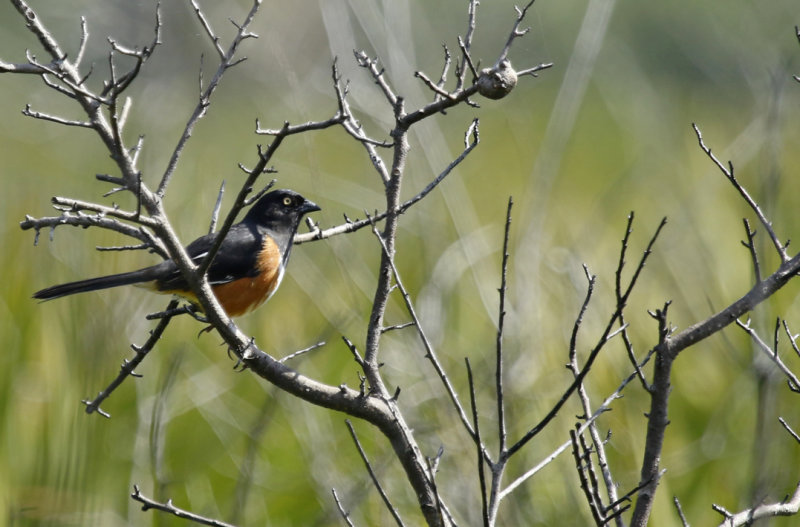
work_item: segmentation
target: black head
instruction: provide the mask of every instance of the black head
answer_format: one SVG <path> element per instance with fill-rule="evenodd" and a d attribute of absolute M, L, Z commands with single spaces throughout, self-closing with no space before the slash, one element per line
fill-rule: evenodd
<path fill-rule="evenodd" d="M 321 210 L 316 204 L 293 191 L 285 189 L 270 191 L 260 198 L 248 211 L 243 221 L 275 230 L 290 229 L 293 233 L 297 228 L 302 217 L 308 213 Z"/>

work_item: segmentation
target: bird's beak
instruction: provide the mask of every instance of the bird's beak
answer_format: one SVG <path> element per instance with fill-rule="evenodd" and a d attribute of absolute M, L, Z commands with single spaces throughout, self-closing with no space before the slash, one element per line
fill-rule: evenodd
<path fill-rule="evenodd" d="M 320 211 L 321 209 L 317 204 L 307 199 L 305 199 L 300 209 L 302 214 L 304 214 L 316 211 Z"/>

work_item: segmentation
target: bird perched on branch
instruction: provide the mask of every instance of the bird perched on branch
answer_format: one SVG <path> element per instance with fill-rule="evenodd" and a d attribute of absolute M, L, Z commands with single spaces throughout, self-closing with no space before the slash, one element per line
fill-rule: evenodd
<path fill-rule="evenodd" d="M 224 239 L 207 272 L 208 280 L 217 299 L 228 316 L 235 317 L 249 312 L 268 300 L 277 289 L 283 277 L 292 247 L 294 237 L 303 215 L 321 209 L 315 203 L 290 190 L 275 190 L 264 195 L 251 207 L 241 222 L 233 225 Z M 37 299 L 47 300 L 78 293 L 134 284 L 165 294 L 174 294 L 185 298 L 197 305 L 197 299 L 175 263 L 171 259 L 143 269 L 56 285 L 40 290 L 32 296 Z M 201 264 L 214 243 L 216 233 L 211 233 L 195 240 L 186 247 L 186 251 L 195 264 Z"/>

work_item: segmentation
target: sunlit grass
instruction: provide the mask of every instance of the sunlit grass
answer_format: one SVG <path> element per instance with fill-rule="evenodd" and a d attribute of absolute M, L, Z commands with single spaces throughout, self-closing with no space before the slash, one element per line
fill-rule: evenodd
<path fill-rule="evenodd" d="M 582 11 L 542 1 L 530 39 L 513 60 L 522 65 L 528 52 L 557 64 L 534 81 L 526 78 L 511 98 L 440 116 L 414 139 L 403 195 L 411 196 L 463 149 L 463 132 L 473 117 L 481 116 L 481 144 L 438 190 L 404 216 L 396 264 L 453 382 L 466 402 L 465 356 L 478 371 L 476 389 L 486 431 L 494 434 L 493 369 L 502 226 L 507 199 L 514 196 L 506 349 L 509 432 L 516 439 L 541 418 L 571 379 L 564 366 L 569 335 L 586 287 L 582 264 L 598 275 L 598 286 L 578 342 L 581 354 L 594 344 L 613 304 L 613 277 L 628 213 L 636 214 L 627 270 L 637 260 L 662 217 L 669 220 L 629 305 L 632 339 L 640 356 L 656 341 L 656 324 L 645 312 L 672 300 L 670 319 L 678 329 L 700 320 L 746 293 L 753 279 L 740 218 L 750 217 L 763 244 L 765 232 L 697 146 L 689 123 L 697 122 L 713 151 L 735 163 L 739 178 L 763 204 L 782 238 L 797 238 L 797 148 L 800 87 L 788 81 L 780 90 L 767 89 L 800 70 L 789 1 L 770 6 L 756 17 L 747 3 L 685 12 L 687 1 L 655 11 L 621 3 L 543 209 L 534 211 L 541 189 L 535 165 L 573 41 L 563 28 L 578 28 Z M 188 319 L 174 321 L 150 358 L 102 406 L 113 418 L 85 415 L 80 401 L 103 389 L 152 326 L 142 316 L 165 307 L 167 300 L 130 287 L 39 304 L 29 295 L 52 283 L 125 270 L 156 260 L 145 253 L 96 253 L 94 246 L 125 243 L 113 235 L 92 230 L 42 232 L 35 248 L 32 234 L 16 227 L 26 214 L 47 215 L 52 194 L 95 199 L 109 189 L 92 178 L 114 167 L 92 133 L 25 119 L 18 112 L 28 102 L 50 112 L 78 112 L 29 78 L 0 76 L 0 166 L 4 185 L 1 265 L 5 278 L 0 303 L 0 506 L 9 525 L 171 525 L 174 519 L 142 511 L 127 497 L 136 483 L 151 497 L 245 525 L 330 525 L 339 522 L 329 488 L 335 487 L 360 524 L 381 524 L 385 516 L 339 415 L 313 408 L 271 388 L 248 372 L 237 372 L 215 333 L 196 336 L 202 325 Z M 165 202 L 179 233 L 187 241 L 205 232 L 221 180 L 226 180 L 228 205 L 242 176 L 235 163 L 254 164 L 256 144 L 268 139 L 251 135 L 255 116 L 266 126 L 328 117 L 335 109 L 329 86 L 330 50 L 316 19 L 276 12 L 263 17 L 258 44 L 246 51 L 254 59 L 236 68 L 187 150 Z M 731 328 L 685 352 L 676 363 L 663 467 L 667 468 L 651 525 L 676 525 L 672 495 L 678 496 L 693 525 L 719 522 L 712 501 L 735 511 L 759 500 L 749 493 L 759 445 L 753 445 L 759 385 L 752 371 L 756 352 L 740 329 Z M 324 339 L 327 344 L 291 365 L 326 382 L 358 387 L 357 369 L 341 335 L 362 346 L 380 248 L 371 232 L 296 247 L 288 277 L 269 304 L 239 322 L 263 349 L 280 357 Z M 467 524 L 479 521 L 473 448 L 433 375 L 413 328 L 385 335 L 384 374 L 402 390 L 400 399 L 426 453 L 445 447 L 438 481 Z M 326 226 L 382 207 L 381 185 L 362 149 L 338 131 L 287 140 L 275 162 L 279 186 L 296 188 L 324 207 L 316 216 Z M 142 163 L 147 182 L 156 182 L 195 97 L 198 61 L 195 50 L 183 56 L 178 48 L 194 45 L 193 30 L 184 31 L 134 95 L 130 134 L 146 134 Z M 564 456 L 520 488 L 516 498 L 500 509 L 503 525 L 552 525 L 565 515 L 576 522 L 589 521 L 571 461 Z M 642 387 L 634 381 L 599 424 L 612 433 L 607 452 L 622 493 L 638 483 L 647 403 Z M 777 500 L 796 484 L 799 453 L 776 420 L 778 414 L 797 426 L 799 414 L 780 376 L 771 374 L 770 443 L 762 449 L 774 477 L 766 489 Z M 413 496 L 382 435 L 356 422 L 359 437 L 409 525 L 420 520 Z M 509 469 L 508 482 L 566 440 L 580 407 L 572 403 Z M 351 98 L 371 134 L 383 138 L 388 114 L 369 114 L 382 102 L 362 73 L 340 55 L 343 72 L 353 81 Z M 630 369 L 622 347 L 614 344 L 601 355 L 587 384 L 596 402 L 613 391 Z M 0 59 L 19 60 L 37 44 L 18 28 L 18 17 L 6 6 L 0 7 Z M 776 316 L 786 316 L 797 333 L 796 285 L 790 284 L 752 317 L 767 341 Z M 51 21 L 67 39 L 77 40 L 79 10 Z M 405 322 L 407 316 L 398 296 L 387 310 L 390 323 Z M 282 29 L 280 16 L 306 24 L 299 40 Z M 454 34 L 464 29 L 460 17 L 429 22 Z M 439 67 L 439 47 L 419 58 L 427 72 Z M 720 9 L 729 23 L 747 20 L 746 29 L 721 31 Z M 764 272 L 778 265 L 764 242 Z M 109 198 L 128 208 L 136 206 L 127 195 Z M 490 29 L 501 42 L 506 26 Z M 480 49 L 493 49 L 488 33 Z"/>

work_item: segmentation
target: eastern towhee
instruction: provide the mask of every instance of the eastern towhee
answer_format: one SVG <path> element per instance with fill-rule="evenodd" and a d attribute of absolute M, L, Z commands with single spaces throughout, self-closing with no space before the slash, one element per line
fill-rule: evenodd
<path fill-rule="evenodd" d="M 219 302 L 229 316 L 236 317 L 251 311 L 270 298 L 282 280 L 299 224 L 304 215 L 321 209 L 315 203 L 290 190 L 275 190 L 264 195 L 251 207 L 241 222 L 232 226 L 208 270 L 208 279 Z M 77 293 L 133 284 L 140 285 L 160 293 L 179 295 L 196 304 L 196 297 L 173 261 L 166 260 L 158 264 L 134 271 L 72 282 L 49 287 L 34 293 L 33 298 L 47 300 Z M 195 264 L 200 264 L 212 246 L 216 233 L 198 238 L 185 248 Z"/>

